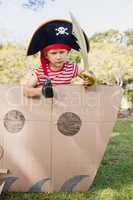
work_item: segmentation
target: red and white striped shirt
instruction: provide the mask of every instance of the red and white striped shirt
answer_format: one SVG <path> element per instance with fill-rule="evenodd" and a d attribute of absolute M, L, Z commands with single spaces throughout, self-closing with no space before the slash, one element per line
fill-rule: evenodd
<path fill-rule="evenodd" d="M 47 68 L 48 76 L 50 79 L 53 85 L 54 84 L 70 84 L 70 83 L 72 79 L 73 78 L 77 76 L 80 72 L 81 71 L 78 65 L 76 64 L 71 63 L 67 62 L 65 62 L 61 70 L 59 71 L 53 71 L 47 66 L 46 66 Z M 44 71 L 42 66 L 39 66 L 35 71 L 36 77 L 37 75 L 38 82 L 37 84 L 38 86 L 43 84 L 45 80 L 46 74 L 45 76 Z"/>

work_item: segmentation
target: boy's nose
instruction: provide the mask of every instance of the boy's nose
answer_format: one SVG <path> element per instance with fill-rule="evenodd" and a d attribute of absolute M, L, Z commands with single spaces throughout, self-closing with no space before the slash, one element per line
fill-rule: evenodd
<path fill-rule="evenodd" d="M 57 58 L 61 58 L 62 57 L 60 53 L 59 52 L 56 56 Z"/>

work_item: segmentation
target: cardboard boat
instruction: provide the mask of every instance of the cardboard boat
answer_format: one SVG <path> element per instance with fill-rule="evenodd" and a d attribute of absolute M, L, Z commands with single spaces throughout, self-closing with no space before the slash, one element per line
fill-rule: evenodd
<path fill-rule="evenodd" d="M 0 179 L 3 192 L 10 191 L 28 192 L 63 191 L 86 191 L 91 185 L 95 176 L 105 151 L 110 136 L 117 117 L 117 114 L 121 100 L 122 92 L 121 88 L 118 86 L 93 86 L 86 89 L 80 85 L 70 85 L 64 86 L 62 85 L 54 87 L 54 98 L 45 98 L 42 95 L 40 99 L 23 97 L 22 86 L 14 86 L 0 86 L 0 167 L 1 170 Z M 6 169 L 10 172 L 6 174 L 2 173 L 2 169 Z"/>

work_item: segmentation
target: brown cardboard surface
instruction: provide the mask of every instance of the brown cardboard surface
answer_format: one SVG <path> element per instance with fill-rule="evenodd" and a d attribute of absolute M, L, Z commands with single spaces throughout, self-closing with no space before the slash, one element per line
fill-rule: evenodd
<path fill-rule="evenodd" d="M 53 99 L 46 99 L 42 95 L 40 99 L 36 99 L 28 98 L 23 96 L 21 86 L 0 86 L 0 95 L 1 93 L 0 105 L 0 168 L 6 168 L 10 170 L 8 176 L 2 176 L 1 179 L 6 182 L 4 189 L 4 191 L 59 191 L 82 191 L 88 189 L 92 183 L 104 153 L 116 119 L 118 109 L 120 104 L 122 92 L 118 86 L 94 86 L 87 89 L 79 85 L 64 85 L 54 87 L 54 93 L 55 95 Z"/>

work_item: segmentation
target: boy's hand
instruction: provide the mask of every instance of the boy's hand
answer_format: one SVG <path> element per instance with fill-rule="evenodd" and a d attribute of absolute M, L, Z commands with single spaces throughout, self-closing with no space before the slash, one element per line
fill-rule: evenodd
<path fill-rule="evenodd" d="M 41 92 L 42 88 L 35 88 L 25 87 L 24 86 L 23 91 L 24 96 L 31 97 L 40 97 L 41 96 Z"/>
<path fill-rule="evenodd" d="M 83 79 L 84 81 L 84 86 L 87 87 L 95 84 L 96 80 L 96 79 L 95 75 L 91 72 L 82 71 L 79 75 L 79 77 Z"/>

